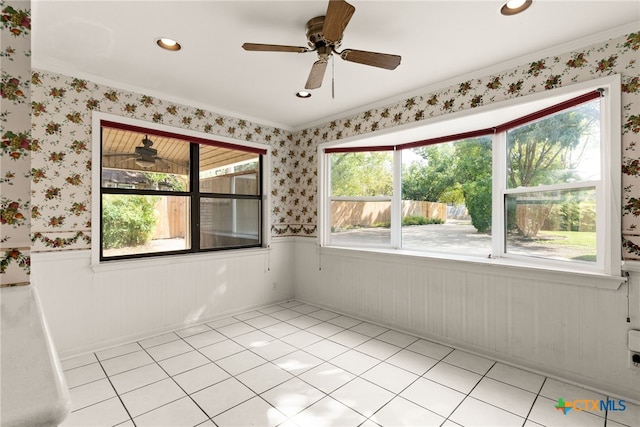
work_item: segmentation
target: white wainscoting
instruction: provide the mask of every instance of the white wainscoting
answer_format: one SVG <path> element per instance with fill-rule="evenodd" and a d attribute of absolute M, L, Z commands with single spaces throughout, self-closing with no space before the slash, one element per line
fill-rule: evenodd
<path fill-rule="evenodd" d="M 32 266 L 31 283 L 37 287 L 56 348 L 61 358 L 68 357 L 135 340 L 253 308 L 293 298 L 293 271 L 291 265 L 293 243 L 290 238 L 273 239 L 270 249 L 218 252 L 181 257 L 147 259 L 119 264 L 113 263 L 106 267 L 92 268 L 90 251 L 76 251 L 32 253 Z"/>
<path fill-rule="evenodd" d="M 627 283 L 616 290 L 562 283 L 558 280 L 540 279 L 545 276 L 499 266 L 479 266 L 473 263 L 457 262 L 345 250 L 319 249 L 315 239 L 297 238 L 295 245 L 295 295 L 297 299 L 401 330 L 555 377 L 578 383 L 630 401 L 640 402 L 640 368 L 631 367 L 627 339 L 628 329 L 640 329 L 640 274 L 632 273 L 630 289 L 630 308 L 632 323 L 627 323 Z"/>

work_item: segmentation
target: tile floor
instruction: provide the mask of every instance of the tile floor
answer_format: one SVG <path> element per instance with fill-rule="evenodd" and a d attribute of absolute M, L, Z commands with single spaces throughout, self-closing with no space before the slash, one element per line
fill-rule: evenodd
<path fill-rule="evenodd" d="M 62 362 L 72 399 L 72 412 L 62 426 L 301 426 L 553 426 L 637 426 L 640 422 L 640 407 L 627 403 L 625 411 L 571 411 L 566 415 L 554 408 L 559 397 L 569 400 L 581 399 L 606 400 L 606 396 L 402 333 L 295 301 L 267 307 L 67 360 Z"/>

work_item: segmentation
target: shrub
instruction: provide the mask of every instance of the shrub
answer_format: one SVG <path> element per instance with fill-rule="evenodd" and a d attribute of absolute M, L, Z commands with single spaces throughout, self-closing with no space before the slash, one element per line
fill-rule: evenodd
<path fill-rule="evenodd" d="M 410 215 L 406 216 L 402 219 L 402 225 L 405 226 L 419 225 L 438 224 L 442 224 L 445 222 L 439 218 L 428 218 L 421 216 Z"/>
<path fill-rule="evenodd" d="M 472 225 L 481 233 L 485 233 L 491 231 L 492 219 L 492 205 L 491 182 L 488 180 L 477 180 L 479 181 L 462 184 L 465 192 L 465 202 L 472 220 Z"/>
<path fill-rule="evenodd" d="M 384 221 L 380 222 L 376 222 L 372 224 L 371 223 L 371 227 L 378 228 L 389 228 L 391 227 L 391 223 L 388 221 Z"/>
<path fill-rule="evenodd" d="M 152 239 L 156 223 L 155 204 L 159 198 L 139 195 L 128 196 L 118 195 L 105 195 L 103 199 L 103 248 L 120 248 L 128 246 L 146 245 Z"/>

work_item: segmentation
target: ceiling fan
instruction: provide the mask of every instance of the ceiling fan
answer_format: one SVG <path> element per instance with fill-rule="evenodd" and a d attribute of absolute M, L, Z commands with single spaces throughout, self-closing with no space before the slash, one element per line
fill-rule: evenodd
<path fill-rule="evenodd" d="M 350 49 L 345 49 L 340 52 L 337 50 L 341 44 L 344 31 L 355 11 L 355 7 L 343 0 L 330 0 L 325 15 L 313 18 L 306 23 L 306 34 L 309 47 L 251 43 L 245 43 L 241 46 L 248 51 L 263 51 L 304 53 L 316 51 L 319 59 L 313 64 L 304 89 L 315 89 L 321 86 L 329 58 L 335 53 L 344 60 L 385 69 L 393 70 L 400 64 L 401 56 L 397 55 Z"/>
<path fill-rule="evenodd" d="M 104 154 L 104 157 L 127 157 L 121 160 L 121 162 L 126 162 L 132 160 L 140 167 L 145 168 L 155 167 L 157 163 L 162 169 L 169 169 L 169 162 L 183 168 L 185 165 L 167 159 L 163 159 L 157 155 L 157 150 L 152 148 L 153 141 L 148 138 L 148 136 L 145 136 L 142 141 L 142 146 L 136 146 L 133 153 L 108 153 Z"/>

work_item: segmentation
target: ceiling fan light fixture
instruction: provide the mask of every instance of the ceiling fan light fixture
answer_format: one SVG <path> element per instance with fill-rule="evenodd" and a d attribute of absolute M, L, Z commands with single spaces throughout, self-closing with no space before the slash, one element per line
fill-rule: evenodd
<path fill-rule="evenodd" d="M 155 166 L 155 162 L 151 160 L 147 160 L 140 158 L 136 158 L 135 161 L 136 165 L 143 168 L 149 168 Z"/>
<path fill-rule="evenodd" d="M 530 7 L 533 1 L 534 0 L 508 0 L 502 7 L 500 11 L 502 15 L 509 16 L 518 14 L 524 11 Z"/>
<path fill-rule="evenodd" d="M 296 97 L 303 98 L 310 98 L 312 94 L 310 93 L 312 92 L 304 91 L 299 91 L 296 93 Z"/>
<path fill-rule="evenodd" d="M 173 51 L 177 51 L 181 49 L 181 46 L 177 41 L 170 38 L 162 37 L 156 39 L 156 42 L 159 47 L 166 50 Z"/>

